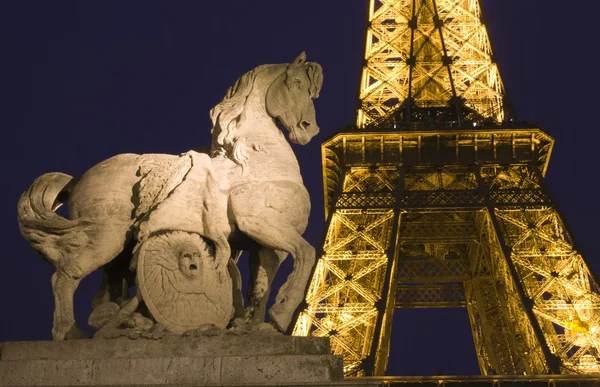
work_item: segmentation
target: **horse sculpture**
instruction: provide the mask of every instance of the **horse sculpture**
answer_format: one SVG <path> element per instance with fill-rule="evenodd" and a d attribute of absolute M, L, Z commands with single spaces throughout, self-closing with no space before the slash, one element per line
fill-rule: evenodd
<path fill-rule="evenodd" d="M 277 121 L 289 131 L 289 141 L 304 145 L 320 131 L 316 124 L 313 99 L 317 98 L 322 84 L 322 70 L 318 64 L 306 62 L 304 52 L 293 63 L 260 66 L 243 75 L 229 88 L 224 99 L 209 112 L 213 124 L 211 155 L 189 152 L 181 156 L 121 154 L 108 159 L 91 168 L 79 179 L 60 173 L 49 173 L 38 177 L 18 201 L 18 218 L 21 232 L 35 250 L 57 268 L 51 279 L 55 302 L 53 338 L 60 341 L 76 330 L 73 308 L 73 295 L 81 279 L 100 267 L 105 269 L 104 284 L 96 298 L 96 304 L 124 296 L 121 290 L 122 277 L 133 276 L 121 270 L 125 266 L 137 267 L 141 258 L 150 263 L 150 254 L 160 254 L 157 245 L 177 250 L 171 253 L 183 266 L 181 278 L 195 278 L 198 261 L 212 255 L 210 267 L 230 281 L 232 259 L 241 250 L 249 251 L 251 274 L 249 304 L 245 312 L 246 321 L 255 324 L 263 322 L 271 283 L 282 261 L 291 253 L 295 268 L 277 294 L 276 301 L 268 312 L 279 331 L 286 331 L 303 296 L 315 259 L 315 250 L 301 235 L 306 228 L 310 209 L 309 195 L 304 186 L 297 160 Z M 55 211 L 63 202 L 68 202 L 69 219 L 59 216 Z M 232 316 L 225 309 L 226 321 Z"/>

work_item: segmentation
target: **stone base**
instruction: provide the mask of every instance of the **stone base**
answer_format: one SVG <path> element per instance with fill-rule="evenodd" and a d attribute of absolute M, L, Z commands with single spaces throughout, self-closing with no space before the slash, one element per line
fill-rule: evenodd
<path fill-rule="evenodd" d="M 250 385 L 339 385 L 344 385 L 342 357 L 331 355 L 329 342 L 327 338 L 295 337 L 276 335 L 228 335 L 208 337 L 165 337 L 159 340 L 143 339 L 132 340 L 127 338 L 74 340 L 70 341 L 6 342 L 0 346 L 0 386 L 68 386 L 89 385 L 96 386 L 217 385 L 223 386 Z"/>

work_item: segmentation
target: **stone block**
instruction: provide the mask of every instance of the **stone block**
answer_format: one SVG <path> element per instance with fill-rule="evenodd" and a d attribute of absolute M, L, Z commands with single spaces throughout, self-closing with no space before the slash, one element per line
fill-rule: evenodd
<path fill-rule="evenodd" d="M 0 361 L 0 386 L 21 386 L 32 385 L 29 381 L 30 370 L 31 366 L 31 362 L 13 361 Z"/>
<path fill-rule="evenodd" d="M 189 337 L 169 336 L 159 340 L 143 339 L 134 340 L 126 338 L 108 339 L 53 341 L 5 342 L 0 356 L 0 360 L 93 359 L 123 358 L 170 357 L 237 356 L 299 354 L 311 355 L 324 355 L 330 353 L 330 344 L 328 338 L 286 336 L 274 334 L 258 335 L 228 335 L 205 337 Z"/>
<path fill-rule="evenodd" d="M 67 385 L 71 386 L 80 385 L 89 385 L 91 376 L 91 361 L 81 360 L 34 360 L 30 361 L 0 361 L 0 386 L 22 386 L 26 385 L 30 386 L 59 385 Z"/>
<path fill-rule="evenodd" d="M 210 385 L 219 384 L 221 379 L 221 370 L 222 358 L 173 358 L 167 370 L 166 379 L 168 384 L 183 384 Z"/>
<path fill-rule="evenodd" d="M 162 384 L 166 384 L 166 375 L 171 359 L 167 358 L 135 358 L 131 359 L 105 359 L 93 361 L 93 374 L 91 382 L 92 385 L 109 385 Z"/>
<path fill-rule="evenodd" d="M 336 385 L 342 381 L 343 366 L 341 357 L 331 355 L 328 339 L 268 335 L 259 337 L 251 335 L 224 335 L 211 337 L 169 337 L 159 340 L 142 339 L 132 340 L 128 338 L 37 342 L 15 342 L 3 343 L 0 355 L 0 387 L 15 386 L 77 386 L 81 385 L 102 386 L 197 386 L 218 385 L 223 386 L 246 385 Z"/>
<path fill-rule="evenodd" d="M 88 360 L 37 360 L 31 362 L 31 366 L 29 372 L 29 384 L 36 386 L 43 386 L 48 384 L 49 382 L 54 385 L 64 385 L 68 386 L 85 385 L 90 385 L 92 366 L 92 362 Z"/>
<path fill-rule="evenodd" d="M 307 383 L 341 381 L 343 377 L 342 372 L 343 366 L 341 356 L 311 355 L 295 355 L 293 356 L 263 356 L 229 357 L 223 358 L 221 378 L 221 384 L 226 385 L 263 384 L 300 383 Z"/>

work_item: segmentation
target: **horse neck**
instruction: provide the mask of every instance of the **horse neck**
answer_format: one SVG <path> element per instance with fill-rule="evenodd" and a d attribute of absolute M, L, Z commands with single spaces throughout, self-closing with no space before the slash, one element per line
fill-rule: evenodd
<path fill-rule="evenodd" d="M 301 179 L 299 171 L 299 165 L 295 155 L 286 137 L 275 123 L 273 119 L 267 114 L 264 99 L 264 95 L 254 95 L 250 94 L 238 125 L 238 139 L 243 141 L 247 150 L 248 158 L 247 164 L 262 171 L 265 175 L 270 174 L 285 176 L 294 180 Z"/>
<path fill-rule="evenodd" d="M 277 148 L 278 150 L 287 149 L 293 154 L 290 144 L 283 133 L 275 123 L 274 119 L 267 114 L 264 99 L 264 95 L 250 95 L 240 119 L 238 126 L 238 138 L 243 140 L 250 145 L 261 145 L 262 147 Z"/>

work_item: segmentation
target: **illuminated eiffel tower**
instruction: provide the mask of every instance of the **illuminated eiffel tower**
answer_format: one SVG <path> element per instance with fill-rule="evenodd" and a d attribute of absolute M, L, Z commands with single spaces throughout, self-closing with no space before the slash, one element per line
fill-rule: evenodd
<path fill-rule="evenodd" d="M 347 376 L 382 376 L 388 364 L 393 310 L 400 308 L 467 307 L 482 375 L 592 374 L 600 372 L 600 297 L 598 284 L 572 237 L 543 181 L 555 140 L 539 128 L 516 122 L 509 106 L 477 0 L 370 0 L 369 18 L 356 127 L 335 135 L 321 146 L 327 220 L 324 245 L 306 295 L 306 305 L 296 320 L 294 335 L 330 336 L 333 352 L 344 355 Z"/>

